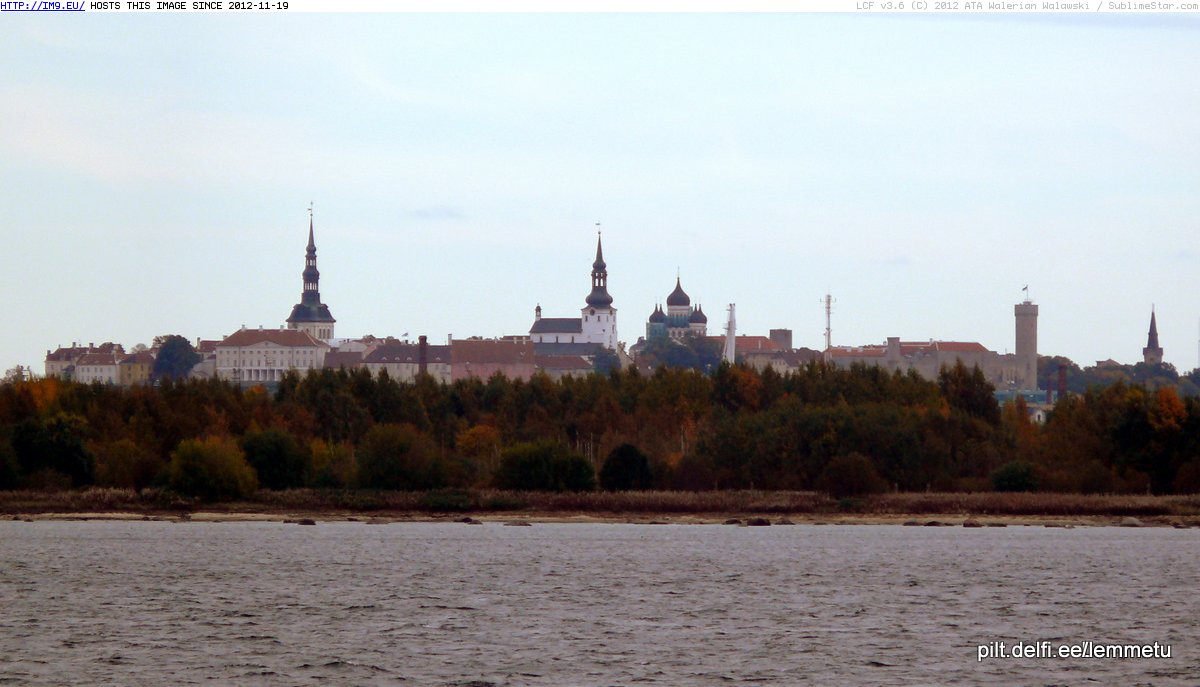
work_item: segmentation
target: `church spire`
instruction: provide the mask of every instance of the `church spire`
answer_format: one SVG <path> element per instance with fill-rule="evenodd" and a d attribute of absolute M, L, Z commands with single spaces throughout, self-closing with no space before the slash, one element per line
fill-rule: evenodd
<path fill-rule="evenodd" d="M 319 283 L 319 272 L 317 268 L 316 248 L 314 237 L 312 209 L 310 204 L 309 212 L 310 222 L 308 242 L 306 249 L 305 268 L 302 274 L 303 278 L 302 304 L 315 305 L 320 304 Z"/>
<path fill-rule="evenodd" d="M 607 275 L 606 264 L 603 259 L 601 238 L 599 228 L 597 234 L 597 241 L 596 258 L 592 266 L 591 279 L 592 289 L 586 300 L 587 305 L 593 307 L 611 307 L 613 300 L 606 287 Z"/>
<path fill-rule="evenodd" d="M 319 288 L 320 273 L 317 268 L 317 262 L 312 209 L 311 203 L 308 209 L 310 222 L 304 269 L 302 273 L 303 287 L 300 303 L 295 305 L 287 322 L 291 329 L 304 329 L 318 339 L 325 340 L 333 338 L 333 325 L 335 321 L 326 305 L 322 303 Z"/>
<path fill-rule="evenodd" d="M 1148 335 L 1147 345 L 1143 350 L 1144 363 L 1157 365 L 1162 363 L 1163 355 L 1163 350 L 1159 345 L 1158 335 L 1154 308 L 1152 305 L 1152 311 Z"/>

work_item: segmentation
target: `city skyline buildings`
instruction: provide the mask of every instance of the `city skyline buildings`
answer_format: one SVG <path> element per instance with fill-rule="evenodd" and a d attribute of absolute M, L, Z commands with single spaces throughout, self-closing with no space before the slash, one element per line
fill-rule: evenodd
<path fill-rule="evenodd" d="M 797 16 L 382 16 L 371 22 L 337 15 L 283 18 L 144 17 L 49 25 L 15 16 L 2 54 L 29 67 L 0 77 L 7 93 L 0 110 L 13 125 L 0 134 L 2 235 L 14 260 L 8 271 L 9 324 L 0 340 L 0 365 L 37 365 L 47 348 L 82 340 L 146 343 L 160 333 L 219 339 L 242 325 L 274 327 L 295 296 L 296 234 L 309 198 L 320 215 L 322 296 L 337 313 L 339 335 L 503 336 L 527 331 L 531 304 L 562 314 L 579 308 L 594 220 L 604 223 L 611 292 L 622 309 L 629 345 L 679 267 L 696 303 L 737 303 L 740 331 L 792 328 L 796 345 L 823 349 L 821 294 L 834 292 L 833 344 L 881 343 L 887 337 L 976 340 L 999 352 L 1012 351 L 1011 309 L 1025 283 L 1041 309 L 1038 352 L 1065 355 L 1085 367 L 1105 358 L 1138 362 L 1153 302 L 1165 361 L 1191 370 L 1190 324 L 1197 315 L 1198 142 L 1186 129 L 1198 102 L 1196 21 L 1183 17 L 998 17 L 983 19 Z M 858 54 L 854 46 L 873 45 L 886 62 Z"/>

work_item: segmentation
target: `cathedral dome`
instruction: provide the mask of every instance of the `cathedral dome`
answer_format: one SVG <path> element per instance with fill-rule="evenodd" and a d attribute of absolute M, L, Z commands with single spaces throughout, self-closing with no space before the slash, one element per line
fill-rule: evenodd
<path fill-rule="evenodd" d="M 682 290 L 678 276 L 677 278 L 677 283 L 673 292 L 667 297 L 667 306 L 690 306 L 690 297 Z"/>
<path fill-rule="evenodd" d="M 689 323 L 700 324 L 707 324 L 708 320 L 707 316 L 702 311 L 701 307 L 699 305 L 692 313 L 689 319 Z"/>
<path fill-rule="evenodd" d="M 655 310 L 650 316 L 648 320 L 651 323 L 665 323 L 667 318 L 665 314 L 662 310 L 660 306 L 656 306 Z"/>

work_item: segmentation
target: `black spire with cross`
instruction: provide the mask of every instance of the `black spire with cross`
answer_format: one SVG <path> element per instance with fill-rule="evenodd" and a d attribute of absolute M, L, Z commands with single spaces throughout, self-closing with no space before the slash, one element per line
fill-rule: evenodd
<path fill-rule="evenodd" d="M 607 277 L 606 263 L 603 259 L 600 226 L 600 222 L 596 222 L 597 232 L 597 242 L 596 257 L 592 267 L 591 278 L 592 289 L 586 300 L 587 305 L 593 307 L 610 307 L 613 300 L 606 287 Z"/>
<path fill-rule="evenodd" d="M 302 273 L 303 283 L 301 302 L 295 305 L 287 322 L 291 329 L 307 328 L 298 325 L 318 323 L 331 325 L 335 322 L 327 306 L 321 302 L 319 287 L 320 274 L 317 265 L 316 249 L 314 235 L 312 202 L 308 209 L 310 222 L 304 269 Z M 332 332 L 332 325 L 327 331 Z M 331 336 L 317 338 L 331 338 Z"/>

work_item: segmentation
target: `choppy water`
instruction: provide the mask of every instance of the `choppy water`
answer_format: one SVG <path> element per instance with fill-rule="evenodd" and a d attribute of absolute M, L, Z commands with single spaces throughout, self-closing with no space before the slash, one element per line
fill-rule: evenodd
<path fill-rule="evenodd" d="M 1199 530 L 1088 528 L 908 528 L 893 526 L 780 526 L 761 528 L 579 524 L 506 527 L 499 525 L 322 523 L 315 527 L 268 523 L 66 522 L 0 522 L 0 684 L 174 685 L 179 684 L 304 685 L 337 684 L 376 685 L 976 685 L 1200 685 Z M 1020 659 L 976 661 L 979 643 L 1033 641 L 1161 642 L 1172 646 L 1171 659 Z"/>

